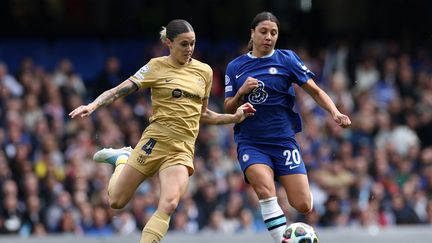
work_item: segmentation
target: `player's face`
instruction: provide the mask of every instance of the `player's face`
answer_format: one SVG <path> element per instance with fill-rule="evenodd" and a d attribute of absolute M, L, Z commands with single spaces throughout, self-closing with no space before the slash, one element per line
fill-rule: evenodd
<path fill-rule="evenodd" d="M 266 20 L 259 23 L 255 28 L 251 30 L 251 37 L 253 41 L 253 55 L 259 57 L 269 54 L 274 48 L 278 37 L 278 27 L 276 23 L 268 20 Z"/>
<path fill-rule="evenodd" d="M 183 33 L 176 36 L 173 41 L 168 41 L 168 45 L 170 49 L 170 55 L 173 60 L 179 64 L 183 65 L 189 61 L 193 53 L 195 46 L 195 33 L 193 32 L 186 32 L 188 33 Z"/>

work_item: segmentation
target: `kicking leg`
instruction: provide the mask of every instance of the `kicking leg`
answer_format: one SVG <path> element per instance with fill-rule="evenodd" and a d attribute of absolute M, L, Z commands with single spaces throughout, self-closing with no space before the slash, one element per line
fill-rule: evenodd
<path fill-rule="evenodd" d="M 124 207 L 129 201 L 134 194 L 137 188 L 147 177 L 143 174 L 131 166 L 127 165 L 126 163 L 133 149 L 129 147 L 119 149 L 103 149 L 99 151 L 95 154 L 93 158 L 96 162 L 103 163 L 107 163 L 111 164 L 115 166 L 115 170 L 110 179 L 108 187 L 108 193 L 110 206 L 115 209 L 120 209 Z"/>

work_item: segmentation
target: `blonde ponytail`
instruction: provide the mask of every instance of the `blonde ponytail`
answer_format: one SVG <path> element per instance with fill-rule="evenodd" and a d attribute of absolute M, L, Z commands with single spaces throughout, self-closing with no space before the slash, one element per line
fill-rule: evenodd
<path fill-rule="evenodd" d="M 167 38 L 167 32 L 166 27 L 162 26 L 162 28 L 160 32 L 159 31 L 160 37 L 160 41 L 161 39 L 162 43 L 166 43 L 165 42 Z"/>

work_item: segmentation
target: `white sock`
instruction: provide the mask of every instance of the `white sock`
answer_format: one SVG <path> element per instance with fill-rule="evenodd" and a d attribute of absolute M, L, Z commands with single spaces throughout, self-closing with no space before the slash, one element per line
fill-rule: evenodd
<path fill-rule="evenodd" d="M 286 218 L 284 214 L 277 201 L 277 197 L 270 197 L 272 198 L 263 199 L 259 201 L 261 207 L 261 211 L 264 221 L 269 232 L 275 243 L 280 243 L 282 240 L 283 233 L 286 227 Z"/>

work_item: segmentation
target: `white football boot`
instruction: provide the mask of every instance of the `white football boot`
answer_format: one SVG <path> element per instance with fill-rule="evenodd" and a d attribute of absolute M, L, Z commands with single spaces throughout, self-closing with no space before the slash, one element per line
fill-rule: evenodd
<path fill-rule="evenodd" d="M 129 145 L 129 147 L 125 147 L 117 149 L 109 148 L 104 148 L 96 152 L 93 157 L 93 160 L 99 163 L 107 163 L 116 166 L 116 163 L 120 156 L 126 156 L 126 160 L 130 155 L 133 150 Z"/>

